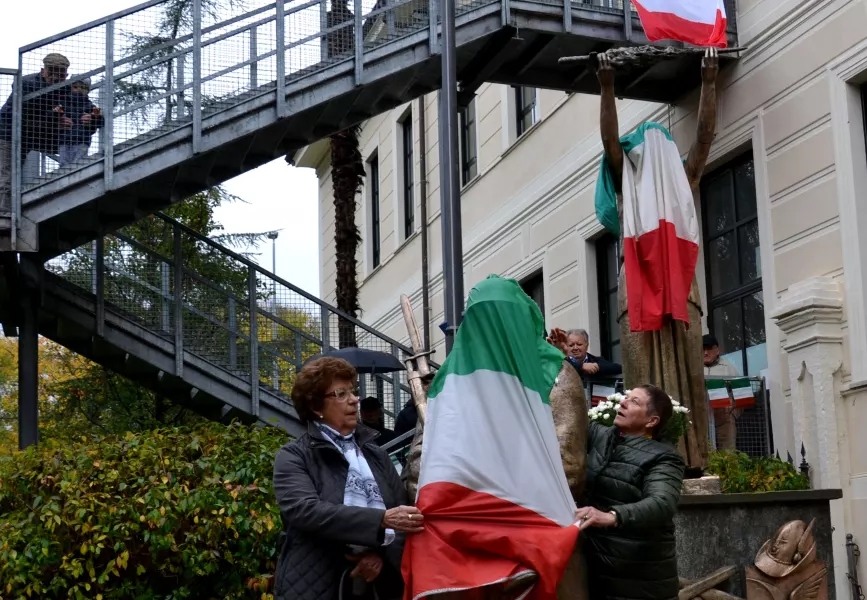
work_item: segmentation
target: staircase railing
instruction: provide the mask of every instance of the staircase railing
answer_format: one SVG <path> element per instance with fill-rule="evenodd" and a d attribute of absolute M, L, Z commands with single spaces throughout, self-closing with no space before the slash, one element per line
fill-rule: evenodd
<path fill-rule="evenodd" d="M 190 138 L 194 154 L 202 150 L 202 131 L 209 117 L 228 110 L 251 98 L 275 92 L 277 117 L 287 116 L 286 91 L 304 77 L 316 86 L 314 75 L 341 62 L 351 66 L 358 86 L 371 76 L 366 65 L 382 55 L 386 44 L 425 31 L 431 53 L 437 49 L 437 4 L 424 0 L 292 0 L 249 0 L 242 5 L 251 10 L 239 14 L 232 0 L 191 0 L 192 14 L 176 16 L 167 10 L 172 0 L 152 0 L 20 48 L 16 80 L 41 71 L 46 55 L 59 52 L 69 59 L 69 79 L 23 93 L 22 85 L 15 85 L 14 152 L 43 155 L 28 158 L 15 175 L 12 205 L 20 209 L 22 194 L 72 172 L 98 164 L 107 189 L 112 189 L 116 156 L 159 137 L 183 131 L 183 137 Z M 35 124 L 21 120 L 30 108 L 51 109 L 58 101 L 57 95 L 76 80 L 89 80 L 89 97 L 100 113 L 85 128 L 79 128 L 83 97 L 67 103 L 63 115 L 74 116 L 76 133 L 65 137 L 81 147 L 78 155 L 60 154 L 53 147 L 57 138 L 61 114 Z M 624 0 L 529 0 L 532 4 L 553 5 L 570 13 L 573 8 L 624 15 Z M 457 0 L 457 15 L 494 4 L 503 6 L 504 24 L 509 22 L 510 0 Z"/>
<path fill-rule="evenodd" d="M 244 256 L 229 249 L 163 214 L 154 214 L 140 222 L 55 258 L 46 265 L 47 269 L 96 299 L 97 334 L 101 336 L 106 312 L 117 314 L 174 343 L 177 374 L 182 375 L 184 352 L 195 354 L 217 368 L 252 382 L 254 414 L 261 387 L 288 397 L 298 370 L 312 356 L 337 345 L 339 326 L 352 328 L 358 347 L 387 352 L 401 359 L 410 349 L 392 338 L 382 334 L 266 270 Z M 374 395 L 380 399 L 386 414 L 386 424 L 390 426 L 394 417 L 410 398 L 405 372 L 360 376 L 359 385 L 362 396 Z"/>

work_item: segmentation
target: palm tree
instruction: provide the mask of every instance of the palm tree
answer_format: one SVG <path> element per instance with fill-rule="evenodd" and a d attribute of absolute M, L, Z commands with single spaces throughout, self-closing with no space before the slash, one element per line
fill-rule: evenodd
<path fill-rule="evenodd" d="M 356 125 L 330 136 L 333 197 L 335 219 L 336 291 L 337 308 L 355 318 L 360 310 L 358 292 L 356 254 L 361 237 L 355 220 L 356 204 L 356 195 L 360 192 L 365 172 L 362 156 L 359 147 L 360 126 Z M 340 317 L 338 321 L 339 348 L 357 346 L 355 327 L 351 321 Z"/>

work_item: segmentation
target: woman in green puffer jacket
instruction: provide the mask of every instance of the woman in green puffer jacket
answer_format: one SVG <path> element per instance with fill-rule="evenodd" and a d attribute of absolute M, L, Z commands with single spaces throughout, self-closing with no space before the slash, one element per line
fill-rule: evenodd
<path fill-rule="evenodd" d="M 583 505 L 577 512 L 582 532 L 579 537 L 586 558 L 590 600 L 669 600 L 677 597 L 679 592 L 674 519 L 681 490 L 685 463 L 674 446 L 658 439 L 673 413 L 670 397 L 662 390 L 650 384 L 632 389 L 622 402 L 612 428 L 591 422 L 587 445 L 587 484 Z"/>

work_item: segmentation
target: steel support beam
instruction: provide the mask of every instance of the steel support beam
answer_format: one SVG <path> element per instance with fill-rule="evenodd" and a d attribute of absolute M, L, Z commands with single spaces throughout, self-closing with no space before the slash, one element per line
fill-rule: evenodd
<path fill-rule="evenodd" d="M 18 378 L 19 394 L 18 405 L 19 449 L 23 450 L 38 443 L 38 377 L 39 373 L 38 356 L 38 318 L 40 298 L 39 290 L 29 286 L 21 286 L 25 288 L 21 296 L 21 315 L 18 346 Z"/>
<path fill-rule="evenodd" d="M 494 33 L 485 43 L 483 47 L 463 70 L 460 75 L 461 87 L 458 97 L 458 104 L 463 107 L 468 105 L 481 85 L 502 66 L 507 56 L 504 51 L 509 42 L 514 36 L 516 31 L 512 26 L 507 26 Z"/>
<path fill-rule="evenodd" d="M 442 28 L 442 90 L 439 103 L 440 177 L 445 311 L 446 326 L 445 330 L 446 354 L 452 349 L 456 332 L 463 315 L 464 299 L 460 183 L 458 169 L 458 120 L 455 15 L 455 0 L 441 0 Z"/>

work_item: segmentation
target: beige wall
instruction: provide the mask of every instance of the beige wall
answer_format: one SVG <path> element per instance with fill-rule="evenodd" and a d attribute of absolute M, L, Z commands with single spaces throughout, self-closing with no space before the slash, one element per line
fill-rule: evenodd
<path fill-rule="evenodd" d="M 840 365 L 832 366 L 834 386 L 830 393 L 837 425 L 832 474 L 822 481 L 844 490 L 844 500 L 835 504 L 835 546 L 837 590 L 845 592 L 845 555 L 841 551 L 845 532 L 853 533 L 867 547 L 867 335 L 865 328 L 864 295 L 867 279 L 867 163 L 857 84 L 867 77 L 867 0 L 741 0 L 739 17 L 740 45 L 750 47 L 738 63 L 720 75 L 718 128 L 708 171 L 747 151 L 754 155 L 774 435 L 781 454 L 789 450 L 794 457 L 803 437 L 801 425 L 793 422 L 792 386 L 801 384 L 784 347 L 795 351 L 773 317 L 792 286 L 813 277 L 828 276 L 840 290 L 842 317 L 833 325 L 839 333 Z M 546 316 L 548 327 L 587 327 L 594 339 L 599 333 L 593 239 L 603 232 L 594 215 L 593 195 L 601 147 L 597 130 L 599 97 L 541 90 L 539 97 L 541 121 L 515 142 L 510 90 L 486 83 L 476 97 L 479 174 L 462 193 L 466 290 L 491 273 L 519 278 L 544 269 Z M 365 159 L 376 149 L 380 158 L 382 266 L 370 270 L 368 192 L 360 199 L 358 214 L 366 249 L 358 258 L 364 321 L 399 339 L 407 339 L 398 304 L 399 294 L 409 294 L 419 316 L 421 304 L 420 236 L 403 241 L 397 227 L 399 169 L 395 141 L 398 121 L 410 105 L 366 122 L 361 140 Z M 443 359 L 442 338 L 437 326 L 443 319 L 436 94 L 412 103 L 417 162 L 419 102 L 426 102 L 428 213 L 431 289 L 431 321 L 436 358 Z M 684 154 L 694 138 L 697 91 L 674 108 L 633 101 L 619 102 L 619 118 L 623 134 L 648 118 L 667 124 Z M 321 183 L 321 290 L 326 300 L 333 300 L 334 278 L 330 173 L 325 156 L 308 149 L 305 167 L 316 161 Z M 699 276 L 703 291 L 704 263 L 700 261 Z M 416 187 L 421 175 L 416 162 Z"/>

